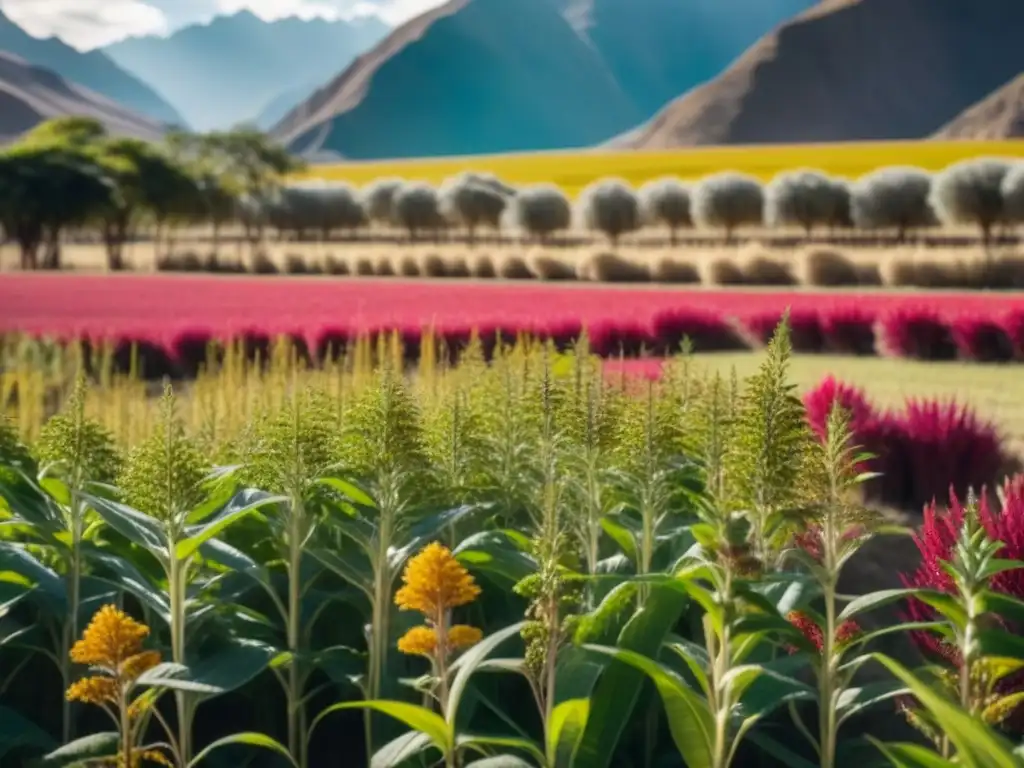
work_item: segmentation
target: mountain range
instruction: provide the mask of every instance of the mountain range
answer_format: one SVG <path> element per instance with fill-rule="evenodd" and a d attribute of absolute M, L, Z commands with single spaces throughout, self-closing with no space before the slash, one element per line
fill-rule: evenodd
<path fill-rule="evenodd" d="M 649 149 L 685 145 L 802 142 L 924 138 L 1024 71 L 1024 49 L 1018 37 L 1024 26 L 1024 4 L 1018 0 L 825 0 L 764 37 L 717 77 L 667 105 L 650 123 L 619 142 L 620 146 Z"/>
<path fill-rule="evenodd" d="M 0 51 L 0 144 L 10 141 L 47 119 L 68 115 L 86 116 L 98 119 L 111 134 L 154 140 L 161 136 L 162 128 L 157 121 L 145 118 L 117 103 L 80 85 L 70 83 L 49 69 L 35 66 L 12 54 Z"/>
<path fill-rule="evenodd" d="M 103 52 L 97 50 L 81 52 L 55 37 L 43 38 L 33 37 L 0 12 L 0 51 L 13 55 L 36 66 L 45 68 L 92 91 L 115 101 L 133 111 L 168 125 L 184 125 L 185 121 L 177 111 L 149 85 L 120 67 Z"/>
<path fill-rule="evenodd" d="M 462 154 L 588 146 L 643 122 L 672 97 L 718 73 L 769 29 L 813 4 L 811 0 L 451 0 L 401 26 L 281 121 L 273 133 L 297 152 L 334 151 L 351 158 Z"/>
<path fill-rule="evenodd" d="M 146 134 L 172 123 L 204 131 L 250 121 L 308 160 L 458 155 L 598 146 L 649 149 L 688 145 L 930 138 L 1006 138 L 1024 133 L 1024 49 L 1017 39 L 1024 26 L 1024 4 L 1018 0 L 497 0 L 450 0 L 392 30 L 375 17 L 349 21 L 284 19 L 269 23 L 246 11 L 186 27 L 167 37 L 132 38 L 83 54 L 55 38 L 34 39 L 0 14 L 0 51 L 13 53 L 0 68 L 1 135 L 62 112 L 98 115 L 119 132 Z"/>
<path fill-rule="evenodd" d="M 303 19 L 293 17 L 267 22 L 248 11 L 217 17 L 210 22 L 183 27 L 167 37 L 133 37 L 105 47 L 102 51 L 120 66 L 152 85 L 180 110 L 193 130 L 226 129 L 236 124 L 255 121 L 277 98 L 294 99 L 278 108 L 279 116 L 349 64 L 358 54 L 373 46 L 391 30 L 376 15 L 349 20 Z"/>

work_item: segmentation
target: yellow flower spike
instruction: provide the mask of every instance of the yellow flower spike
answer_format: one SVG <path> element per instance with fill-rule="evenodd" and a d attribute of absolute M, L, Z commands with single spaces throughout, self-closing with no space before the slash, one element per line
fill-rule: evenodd
<path fill-rule="evenodd" d="M 161 663 L 161 654 L 157 651 L 145 651 L 130 657 L 123 662 L 120 668 L 120 676 L 126 681 L 133 682 L 144 673 L 155 667 Z"/>
<path fill-rule="evenodd" d="M 432 656 L 436 651 L 438 643 L 438 638 L 435 630 L 426 626 L 417 626 L 412 628 L 398 640 L 397 646 L 400 652 L 410 655 Z"/>
<path fill-rule="evenodd" d="M 79 664 L 105 667 L 112 670 L 118 670 L 121 664 L 133 656 L 140 653 L 142 641 L 149 635 L 149 628 L 133 619 L 112 605 L 107 605 L 100 609 L 84 632 L 82 638 L 75 643 L 70 652 L 71 660 Z"/>
<path fill-rule="evenodd" d="M 403 574 L 404 586 L 395 594 L 395 603 L 401 610 L 415 610 L 431 618 L 437 617 L 449 609 L 470 603 L 478 597 L 481 590 L 467 570 L 457 561 L 448 548 L 438 543 L 431 543 L 409 561 Z"/>
<path fill-rule="evenodd" d="M 90 704 L 101 705 L 108 703 L 116 704 L 118 700 L 118 690 L 116 680 L 108 677 L 95 676 L 81 679 L 73 683 L 66 692 L 67 701 L 77 701 Z"/>
<path fill-rule="evenodd" d="M 468 648 L 478 643 L 482 639 L 483 635 L 482 631 L 478 628 L 467 625 L 453 625 L 448 632 L 448 644 L 451 649 L 463 649 Z"/>

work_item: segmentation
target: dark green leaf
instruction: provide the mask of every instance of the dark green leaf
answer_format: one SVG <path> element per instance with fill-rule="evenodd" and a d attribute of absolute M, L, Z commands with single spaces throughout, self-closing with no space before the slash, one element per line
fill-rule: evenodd
<path fill-rule="evenodd" d="M 577 764 L 589 768 L 607 768 L 614 758 L 616 747 L 630 719 L 646 678 L 642 672 L 621 661 L 614 661 L 602 673 L 591 695 L 591 709 L 584 735 L 577 751 Z M 655 587 L 643 606 L 625 627 L 619 639 L 618 646 L 648 656 L 657 655 L 667 635 L 674 627 L 687 604 L 686 596 L 678 590 L 667 587 Z"/>

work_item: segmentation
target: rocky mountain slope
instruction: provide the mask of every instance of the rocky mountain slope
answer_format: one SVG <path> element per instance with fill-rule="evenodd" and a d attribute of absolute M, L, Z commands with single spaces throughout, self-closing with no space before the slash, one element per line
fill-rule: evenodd
<path fill-rule="evenodd" d="M 69 82 L 52 71 L 33 65 L 14 55 L 0 51 L 0 142 L 6 143 L 13 140 L 39 123 L 51 118 L 72 115 L 92 117 L 101 121 L 112 134 L 155 140 L 161 136 L 161 126 L 155 121 L 137 114 L 93 91 Z"/>
<path fill-rule="evenodd" d="M 54 37 L 40 39 L 32 36 L 0 12 L 0 51 L 19 57 L 32 64 L 48 69 L 64 78 L 123 105 L 129 110 L 171 125 L 184 125 L 184 120 L 173 107 L 152 88 L 137 77 L 125 71 L 101 51 L 81 52 Z"/>
<path fill-rule="evenodd" d="M 186 26 L 168 37 L 135 37 L 107 46 L 103 51 L 121 66 L 150 83 L 166 96 L 197 130 L 227 128 L 240 122 L 256 121 L 264 109 L 281 97 L 291 101 L 278 108 L 278 118 L 316 87 L 326 81 L 385 36 L 390 29 L 376 16 L 351 21 L 289 18 L 267 23 L 247 10 L 230 16 L 217 17 L 209 23 Z"/>
<path fill-rule="evenodd" d="M 639 149 L 692 145 L 922 138 L 931 134 L 1024 69 L 1024 46 L 1020 46 L 1019 33 L 1024 27 L 1024 4 L 1016 0 L 825 0 L 763 38 L 717 78 L 679 97 L 639 130 L 617 143 Z"/>
<path fill-rule="evenodd" d="M 812 4 L 813 0 L 566 0 L 452 0 L 402 26 L 284 118 L 274 133 L 300 153 L 328 150 L 353 158 L 449 155 L 584 146 L 601 141 L 648 118 L 672 96 L 715 74 L 775 24 Z"/>
<path fill-rule="evenodd" d="M 1024 138 L 1024 72 L 987 97 L 970 107 L 936 133 L 933 138 L 944 140 L 994 140 Z"/>

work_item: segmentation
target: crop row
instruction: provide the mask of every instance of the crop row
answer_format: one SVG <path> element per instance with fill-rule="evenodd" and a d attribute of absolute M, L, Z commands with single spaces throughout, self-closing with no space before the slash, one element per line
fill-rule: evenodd
<path fill-rule="evenodd" d="M 300 360 L 312 365 L 325 364 L 352 351 L 361 340 L 373 347 L 379 338 L 394 336 L 402 346 L 404 359 L 418 361 L 425 343 L 451 361 L 457 360 L 475 338 L 487 360 L 498 346 L 525 337 L 551 342 L 557 350 L 571 350 L 584 335 L 589 349 L 600 357 L 630 359 L 673 355 L 686 344 L 695 352 L 741 351 L 764 347 L 783 316 L 783 311 L 767 310 L 734 317 L 686 306 L 658 311 L 647 320 L 603 320 L 586 324 L 574 319 L 539 322 L 446 323 L 372 327 L 331 322 L 286 333 L 276 333 L 255 327 L 229 332 L 192 327 L 161 334 L 77 335 L 55 337 L 67 343 L 82 344 L 94 367 L 101 358 L 121 372 L 134 368 L 145 378 L 194 376 L 204 362 L 228 346 L 237 345 L 249 359 L 268 359 L 276 342 L 283 340 Z M 927 306 L 913 305 L 878 311 L 851 306 L 787 311 L 794 351 L 805 354 L 880 355 L 918 360 L 963 360 L 988 363 L 1024 360 L 1024 309 L 999 312 L 946 315 Z"/>
<path fill-rule="evenodd" d="M 75 118 L 43 124 L 0 156 L 0 220 L 6 237 L 18 244 L 23 268 L 61 268 L 62 250 L 70 235 L 89 236 L 104 243 L 109 269 L 125 269 L 125 245 L 147 231 L 158 241 L 177 226 L 212 226 L 215 247 L 224 228 L 240 223 L 254 244 L 271 228 L 294 237 L 325 239 L 373 225 L 404 229 L 410 240 L 437 236 L 444 230 L 463 230 L 471 244 L 480 230 L 509 228 L 544 243 L 575 225 L 604 234 L 614 246 L 622 236 L 646 226 L 662 226 L 674 241 L 679 231 L 694 226 L 719 233 L 730 241 L 737 229 L 763 226 L 815 230 L 845 228 L 893 231 L 901 240 L 910 232 L 940 224 L 975 227 L 987 246 L 998 227 L 1011 227 L 1024 220 L 1024 164 L 1010 160 L 983 158 L 958 162 L 935 174 L 909 167 L 882 168 L 854 181 L 803 168 L 781 173 L 765 186 L 754 177 L 729 170 L 689 182 L 677 178 L 653 179 L 637 190 L 620 179 L 602 179 L 585 188 L 575 201 L 554 184 L 541 184 L 517 188 L 488 173 L 465 172 L 434 186 L 414 180 L 381 178 L 360 189 L 341 182 L 285 180 L 297 168 L 295 161 L 256 133 L 179 137 L 165 147 L 110 137 L 96 121 Z"/>
<path fill-rule="evenodd" d="M 1016 766 L 1009 739 L 1019 740 L 1022 683 L 1011 671 L 981 690 L 957 684 L 978 670 L 1019 670 L 1022 584 L 1006 561 L 1024 556 L 1024 477 L 975 502 L 967 492 L 1000 482 L 1006 458 L 996 430 L 962 405 L 910 401 L 879 442 L 887 453 L 865 458 L 854 447 L 880 419 L 861 393 L 828 380 L 802 403 L 790 395 L 788 334 L 782 329 L 756 374 L 741 381 L 703 374 L 681 360 L 665 379 L 635 393 L 602 380 L 598 361 L 582 355 L 559 357 L 521 344 L 488 366 L 473 360 L 406 379 L 386 362 L 320 377 L 278 357 L 267 373 L 222 367 L 157 402 L 140 387 L 114 380 L 91 390 L 82 377 L 30 440 L 0 421 L 0 565 L 3 569 L 0 658 L 8 672 L 0 699 L 0 756 L 13 765 L 103 762 L 184 768 L 249 764 L 317 768 L 344 765 L 440 764 L 452 768 L 611 768 L 643 750 L 654 764 L 715 768 L 748 765 L 909 765 L 893 755 L 914 754 L 919 765 L 955 764 L 940 754 L 965 755 L 972 766 Z M 913 541 L 865 501 L 926 512 Z M 148 423 L 138 439 L 118 445 L 109 422 Z"/>
<path fill-rule="evenodd" d="M 448 228 L 463 228 L 471 244 L 480 230 L 512 229 L 543 241 L 575 226 L 605 235 L 614 248 L 621 237 L 647 226 L 665 227 L 673 245 L 682 229 L 718 230 L 728 241 L 742 227 L 801 228 L 809 237 L 815 229 L 856 228 L 866 230 L 892 230 L 901 241 L 909 232 L 939 225 L 975 225 L 986 244 L 997 225 L 1024 223 L 1024 165 L 1008 160 L 984 158 L 957 163 L 934 175 L 917 168 L 883 168 L 853 182 L 813 170 L 800 169 L 781 173 L 766 185 L 750 175 L 724 171 L 689 183 L 677 178 L 654 179 L 636 190 L 622 179 L 601 179 L 586 187 L 574 202 L 555 185 L 543 184 L 516 189 L 491 174 L 469 172 L 445 180 L 439 187 L 395 178 L 380 179 L 359 190 L 343 183 L 320 181 L 290 182 L 279 187 L 274 195 L 242 201 L 242 223 L 257 231 L 265 225 L 303 240 L 310 235 L 327 240 L 335 230 L 355 230 L 372 223 L 404 229 L 412 240 Z"/>
<path fill-rule="evenodd" d="M 1020 290 L 1024 287 L 1024 257 L 1011 253 L 989 256 L 960 249 L 876 249 L 866 253 L 845 252 L 833 247 L 805 247 L 795 251 L 749 246 L 730 252 L 652 251 L 634 247 L 616 251 L 513 248 L 501 250 L 445 249 L 429 246 L 422 249 L 355 247 L 317 257 L 318 246 L 304 253 L 294 246 L 287 248 L 282 259 L 275 260 L 268 249 L 257 250 L 247 259 L 233 259 L 211 251 L 204 256 L 192 249 L 161 256 L 156 268 L 164 272 L 275 275 L 319 275 L 373 277 L 578 281 L 612 283 L 640 283 L 775 286 L 809 285 L 823 287 L 852 286 Z"/>

